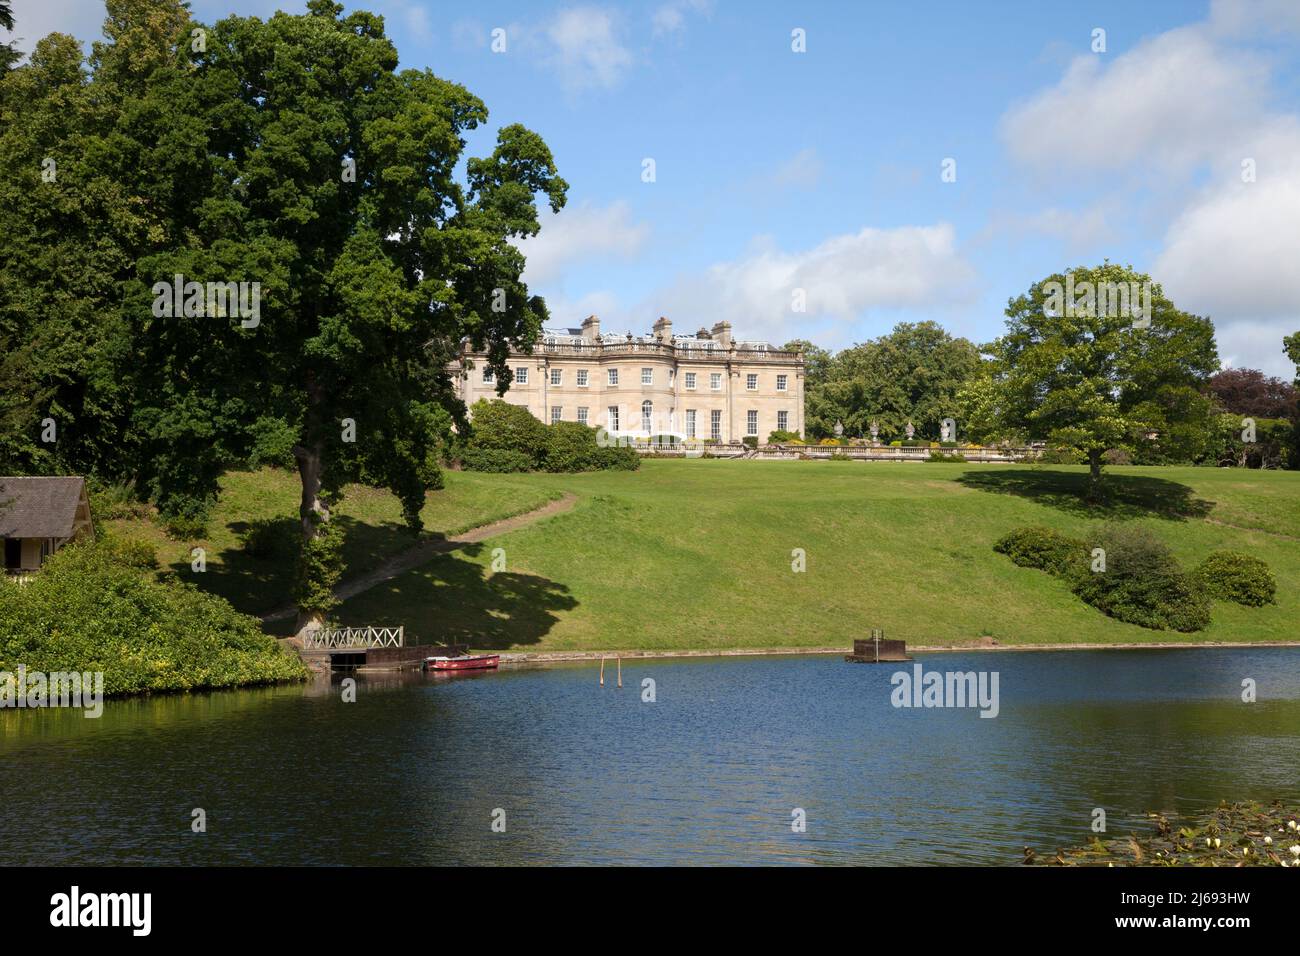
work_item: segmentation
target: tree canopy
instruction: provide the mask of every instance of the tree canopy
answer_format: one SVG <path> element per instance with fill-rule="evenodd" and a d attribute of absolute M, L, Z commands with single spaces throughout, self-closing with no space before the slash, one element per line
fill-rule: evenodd
<path fill-rule="evenodd" d="M 889 334 L 844 350 L 825 362 L 816 379 L 810 370 L 807 391 L 807 430 L 810 437 L 830 436 L 838 420 L 848 436 L 869 436 L 872 421 L 877 422 L 881 439 L 903 438 L 908 421 L 912 422 L 918 437 L 938 438 L 943 419 L 955 416 L 957 392 L 979 367 L 980 357 L 975 345 L 963 338 L 953 337 L 934 321 L 898 324 Z"/>
<path fill-rule="evenodd" d="M 25 466 L 139 476 L 166 513 L 201 515 L 216 494 L 218 475 L 270 428 L 292 428 L 303 487 L 302 518 L 305 543 L 324 533 L 331 495 L 346 481 L 362 479 L 399 495 L 408 523 L 417 528 L 426 490 L 436 486 L 438 441 L 465 410 L 453 394 L 447 365 L 467 336 L 505 381 L 509 343 L 529 344 L 548 314 L 521 280 L 525 260 L 511 240 L 539 232 L 537 196 L 558 212 L 568 190 L 543 139 L 519 124 L 503 127 L 489 156 L 465 158 L 468 134 L 488 121 L 486 105 L 463 87 L 423 70 L 402 69 L 381 17 L 325 0 L 309 0 L 307 14 L 226 18 L 208 27 L 193 20 L 181 0 L 108 0 L 104 36 L 85 63 L 74 39 L 56 34 L 39 42 L 31 62 L 0 79 L 0 149 L 13 173 L 0 184 L 0 421 L 0 460 Z M 50 418 L 60 430 L 58 442 L 42 442 L 39 423 Z"/>
<path fill-rule="evenodd" d="M 982 425 L 1021 433 L 1026 437 L 1076 449 L 1087 457 L 1091 471 L 1090 495 L 1099 496 L 1104 452 L 1112 448 L 1135 449 L 1152 440 L 1174 444 L 1205 439 L 1213 406 L 1203 393 L 1209 377 L 1219 366 L 1211 320 L 1180 311 L 1147 275 L 1110 263 L 1048 276 L 1008 302 L 1005 334 L 982 350 L 992 358 L 984 378 L 972 384 L 965 397 Z M 1097 294 L 1106 287 L 1146 290 L 1141 307 L 1136 296 L 1125 307 L 1116 307 L 1116 298 Z M 1060 290 L 1064 287 L 1093 292 L 1062 300 Z"/>

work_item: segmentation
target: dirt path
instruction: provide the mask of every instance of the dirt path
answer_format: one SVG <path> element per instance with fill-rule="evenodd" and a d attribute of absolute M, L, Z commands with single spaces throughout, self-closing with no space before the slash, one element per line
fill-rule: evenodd
<path fill-rule="evenodd" d="M 459 535 L 423 542 L 397 554 L 386 560 L 373 570 L 338 584 L 334 593 L 341 600 L 348 599 L 425 563 L 440 554 L 448 553 L 468 544 L 476 543 L 526 527 L 544 518 L 571 510 L 578 497 L 567 492 L 563 497 L 549 502 L 538 509 L 472 529 Z M 259 617 L 266 622 L 286 619 L 296 614 L 296 606 L 284 606 Z"/>

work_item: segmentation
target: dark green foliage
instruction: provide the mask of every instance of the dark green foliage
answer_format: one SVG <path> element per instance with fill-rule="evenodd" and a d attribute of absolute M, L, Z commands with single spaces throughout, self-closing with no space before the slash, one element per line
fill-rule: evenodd
<path fill-rule="evenodd" d="M 296 560 L 300 550 L 300 540 L 297 523 L 284 519 L 259 519 L 251 522 L 240 534 L 241 549 L 249 556 L 256 559 Z"/>
<path fill-rule="evenodd" d="M 315 536 L 302 544 L 297 567 L 294 598 L 301 611 L 326 616 L 339 602 L 333 591 L 343 572 L 342 551 L 342 531 L 332 522 L 318 521 Z"/>
<path fill-rule="evenodd" d="M 1248 606 L 1259 606 L 1275 603 L 1276 580 L 1267 563 L 1253 556 L 1230 550 L 1219 550 L 1211 553 L 1196 569 L 1196 576 L 1201 585 L 1210 596 Z"/>
<path fill-rule="evenodd" d="M 530 468 L 540 468 L 544 460 L 548 442 L 547 427 L 522 406 L 510 404 L 499 399 L 490 401 L 481 400 L 472 407 L 472 429 L 465 445 L 466 453 L 478 450 L 504 451 L 520 454 L 528 459 Z"/>
<path fill-rule="evenodd" d="M 807 434 L 811 439 L 833 435 L 836 421 L 843 423 L 845 436 L 866 437 L 872 422 L 877 422 L 882 439 L 902 437 L 910 420 L 919 435 L 938 437 L 942 420 L 957 413 L 956 397 L 963 384 L 975 375 L 981 363 L 976 345 L 963 338 L 955 338 L 932 320 L 916 323 L 900 323 L 889 334 L 842 351 L 832 358 L 819 354 L 816 375 L 810 368 L 807 380 Z"/>
<path fill-rule="evenodd" d="M 758 437 L 755 435 L 742 436 L 742 443 L 749 448 L 757 448 L 758 444 Z"/>
<path fill-rule="evenodd" d="M 92 515 L 96 521 L 146 517 L 150 511 L 149 506 L 137 498 L 134 481 L 116 482 L 101 484 L 92 480 L 88 489 Z"/>
<path fill-rule="evenodd" d="M 301 663 L 262 632 L 256 619 L 236 612 L 224 599 L 206 594 L 185 583 L 160 583 L 120 560 L 113 548 L 98 544 L 72 544 L 53 555 L 32 582 L 20 588 L 0 580 L 0 670 L 13 671 L 21 663 L 31 671 L 104 671 L 106 693 L 114 694 L 218 688 L 301 679 L 307 675 Z"/>
<path fill-rule="evenodd" d="M 577 472 L 595 470 L 601 467 L 598 455 L 600 448 L 596 440 L 596 430 L 580 423 L 560 421 L 547 426 L 547 442 L 545 456 L 545 470 L 553 472 Z"/>
<path fill-rule="evenodd" d="M 800 442 L 802 439 L 798 432 L 786 430 L 774 430 L 769 434 L 768 441 L 769 444 L 783 444 L 795 442 Z"/>
<path fill-rule="evenodd" d="M 461 462 L 464 468 L 471 471 L 494 473 L 522 473 L 534 470 L 533 458 L 525 453 L 504 449 L 482 448 L 469 448 L 462 453 Z"/>
<path fill-rule="evenodd" d="M 250 433 L 252 444 L 247 460 L 247 466 L 251 471 L 266 465 L 289 469 L 296 467 L 292 449 L 297 442 L 298 430 L 281 419 L 271 416 L 263 416 L 253 423 Z"/>
<path fill-rule="evenodd" d="M 601 447 L 597 442 L 597 430 L 576 422 L 558 422 L 548 426 L 540 422 L 525 408 L 494 400 L 477 402 L 473 409 L 472 430 L 460 453 L 462 466 L 473 471 L 508 473 L 541 470 L 556 472 L 573 472 L 605 469 L 636 470 L 639 466 L 639 455 L 629 446 Z"/>
<path fill-rule="evenodd" d="M 940 450 L 936 449 L 931 451 L 928 460 L 932 462 L 946 462 L 961 463 L 967 461 L 966 457 L 959 452 L 946 453 Z"/>
<path fill-rule="evenodd" d="M 1090 551 L 1097 548 L 1104 549 L 1104 570 L 1092 570 L 1092 565 L 1071 575 L 1072 590 L 1084 601 L 1116 619 L 1151 629 L 1190 632 L 1203 629 L 1210 623 L 1210 603 L 1194 578 L 1183 571 L 1168 547 L 1147 529 L 1132 525 L 1107 525 L 1088 541 Z"/>
<path fill-rule="evenodd" d="M 1036 459 L 1026 459 L 1027 461 L 1036 462 L 1040 464 L 1083 464 L 1086 460 L 1086 456 L 1081 452 L 1072 448 L 1056 446 L 1044 449 Z"/>
<path fill-rule="evenodd" d="M 636 471 L 640 466 L 640 456 L 633 448 L 626 446 L 609 446 L 597 448 L 596 458 L 597 468 L 607 470 Z"/>
<path fill-rule="evenodd" d="M 1063 576 L 1069 574 L 1086 564 L 1085 558 L 1087 551 L 1084 542 L 1064 535 L 1051 528 L 1040 526 L 1029 526 L 1014 530 L 1003 536 L 994 546 L 995 551 L 1006 555 L 1017 565 L 1046 571 L 1054 575 Z"/>
<path fill-rule="evenodd" d="M 207 527 L 206 512 L 194 516 L 183 514 L 163 518 L 164 529 L 170 538 L 180 541 L 194 541 L 206 537 Z"/>

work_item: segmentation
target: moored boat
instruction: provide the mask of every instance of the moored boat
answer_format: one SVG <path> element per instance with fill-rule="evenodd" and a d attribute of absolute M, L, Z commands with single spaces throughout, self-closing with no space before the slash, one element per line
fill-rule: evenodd
<path fill-rule="evenodd" d="M 465 655 L 456 657 L 438 656 L 427 657 L 424 662 L 424 669 L 442 671 L 486 669 L 495 669 L 499 663 L 500 655 Z"/>

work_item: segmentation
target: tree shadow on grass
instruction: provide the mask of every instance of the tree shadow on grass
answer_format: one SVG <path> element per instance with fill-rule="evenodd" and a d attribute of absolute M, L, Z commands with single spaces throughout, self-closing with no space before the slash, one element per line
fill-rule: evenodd
<path fill-rule="evenodd" d="M 226 525 L 242 543 L 209 554 L 206 572 L 195 574 L 188 559 L 182 559 L 171 564 L 170 569 L 178 579 L 196 584 L 200 589 L 223 597 L 242 613 L 260 615 L 292 602 L 301 531 L 298 517 L 285 517 L 231 522 Z M 342 531 L 343 581 L 361 574 L 388 558 L 420 542 L 445 539 L 443 534 L 426 532 L 417 536 L 403 524 L 392 522 L 377 524 L 364 523 L 346 515 L 335 515 L 330 521 Z"/>
<path fill-rule="evenodd" d="M 579 605 L 566 586 L 540 576 L 503 571 L 490 573 L 489 568 L 466 557 L 479 555 L 486 545 L 476 543 L 433 558 L 427 563 L 345 601 L 330 617 L 346 626 L 405 626 L 407 644 L 466 644 L 472 648 L 497 650 L 539 643 L 559 619 L 556 612 L 570 610 Z"/>
<path fill-rule="evenodd" d="M 1100 504 L 1086 501 L 1087 472 L 1067 472 L 1023 466 L 1015 469 L 979 470 L 966 471 L 955 480 L 968 487 L 983 491 L 1020 497 L 1078 516 L 1119 520 L 1126 520 L 1153 516 L 1171 520 L 1183 520 L 1206 517 L 1215 507 L 1215 502 L 1195 497 L 1192 488 L 1167 479 L 1137 475 L 1104 474 L 1103 481 L 1106 498 Z"/>

